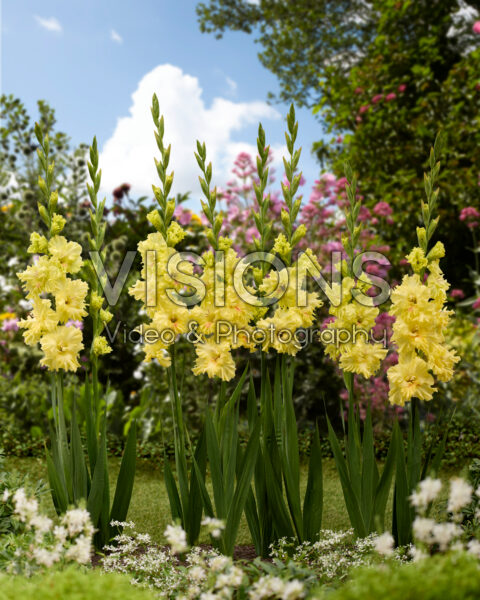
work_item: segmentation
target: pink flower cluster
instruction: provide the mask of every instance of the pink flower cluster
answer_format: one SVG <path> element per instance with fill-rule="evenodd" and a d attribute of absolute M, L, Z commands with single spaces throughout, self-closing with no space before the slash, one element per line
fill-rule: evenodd
<path fill-rule="evenodd" d="M 356 119 L 357 122 L 362 122 L 362 115 L 368 112 L 371 107 L 378 104 L 383 101 L 388 103 L 398 98 L 398 93 L 403 94 L 407 88 L 406 84 L 400 84 L 397 88 L 397 92 L 392 91 L 387 93 L 379 93 L 374 95 L 368 103 L 360 105 Z M 359 95 L 364 93 L 364 89 L 360 87 L 356 87 L 354 91 L 355 94 Z"/>
<path fill-rule="evenodd" d="M 471 207 L 466 207 L 461 210 L 459 218 L 460 220 L 465 222 L 467 226 L 471 229 L 478 227 L 480 220 L 480 213 L 475 207 L 469 206 Z"/>
<path fill-rule="evenodd" d="M 11 318 L 7 319 L 4 319 L 2 323 L 2 330 L 3 332 L 14 331 L 12 332 L 18 331 L 19 327 L 18 326 L 19 319 L 15 318 Z"/>

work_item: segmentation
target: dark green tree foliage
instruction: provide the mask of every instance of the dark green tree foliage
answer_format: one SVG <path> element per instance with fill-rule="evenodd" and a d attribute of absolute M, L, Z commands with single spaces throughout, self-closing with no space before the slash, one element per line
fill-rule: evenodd
<path fill-rule="evenodd" d="M 294 3 L 276 0 L 260 0 L 259 4 L 235 0 L 212 0 L 197 5 L 201 31 L 216 32 L 219 37 L 228 29 L 256 34 L 262 49 L 259 55 L 262 64 L 278 77 L 280 87 L 279 100 L 291 100 L 312 108 L 333 138 L 319 140 L 314 147 L 320 162 L 341 177 L 346 157 L 359 173 L 359 186 L 365 205 L 371 207 L 381 200 L 390 202 L 395 212 L 396 225 L 384 233 L 384 239 L 399 252 L 390 257 L 395 260 L 410 246 L 415 219 L 411 214 L 421 198 L 425 160 L 438 129 L 447 133 L 447 151 L 442 164 L 440 207 L 443 240 L 447 246 L 446 272 L 454 285 L 460 285 L 467 276 L 471 255 L 463 242 L 469 239 L 467 227 L 457 219 L 462 206 L 480 206 L 479 170 L 480 158 L 480 36 L 471 29 L 480 9 L 480 0 L 390 0 L 356 1 L 300 0 Z"/>

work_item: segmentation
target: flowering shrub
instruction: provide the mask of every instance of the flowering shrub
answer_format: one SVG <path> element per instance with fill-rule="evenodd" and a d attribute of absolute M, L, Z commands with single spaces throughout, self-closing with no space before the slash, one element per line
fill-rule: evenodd
<path fill-rule="evenodd" d="M 92 550 L 92 539 L 94 531 L 89 514 L 85 509 L 77 508 L 69 510 L 60 518 L 56 524 L 48 517 L 40 513 L 37 498 L 28 497 L 23 487 L 13 491 L 5 489 L 2 495 L 1 502 L 6 503 L 10 501 L 13 505 L 13 517 L 17 522 L 15 533 L 3 537 L 1 544 L 1 564 L 9 573 L 30 575 L 39 570 L 57 565 L 63 566 L 69 563 L 85 564 L 90 562 Z"/>
<path fill-rule="evenodd" d="M 305 596 L 308 590 L 316 581 L 314 572 L 285 567 L 281 563 L 267 570 L 233 562 L 232 558 L 220 554 L 215 550 L 195 547 L 187 551 L 184 531 L 171 526 L 167 528 L 166 535 L 171 547 L 162 549 L 152 545 L 148 534 L 140 534 L 135 531 L 133 523 L 122 523 L 125 532 L 115 538 L 115 545 L 105 547 L 107 554 L 102 561 L 102 569 L 109 573 L 116 572 L 130 575 L 132 584 L 153 589 L 159 598 L 200 598 L 231 597 L 235 595 L 247 596 L 254 600 L 265 598 L 274 598 L 294 600 Z M 184 553 L 180 560 L 177 556 L 178 551 Z M 302 575 L 300 580 L 294 576 Z"/>

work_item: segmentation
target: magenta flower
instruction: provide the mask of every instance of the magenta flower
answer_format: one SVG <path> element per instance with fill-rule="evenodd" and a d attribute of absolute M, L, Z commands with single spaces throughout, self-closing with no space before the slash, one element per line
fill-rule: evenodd
<path fill-rule="evenodd" d="M 2 327 L 2 331 L 6 332 L 11 331 L 18 331 L 19 328 L 18 325 L 19 320 L 16 318 L 11 318 L 9 319 L 4 319 Z"/>
<path fill-rule="evenodd" d="M 354 91 L 355 94 L 360 94 L 364 92 L 363 88 L 359 87 L 357 87 Z"/>
<path fill-rule="evenodd" d="M 480 296 L 473 304 L 472 306 L 473 310 L 480 309 Z"/>
<path fill-rule="evenodd" d="M 401 93 L 404 93 L 405 92 L 407 87 L 406 84 L 400 84 L 398 87 L 398 91 Z"/>
<path fill-rule="evenodd" d="M 470 206 L 462 209 L 460 213 L 459 219 L 465 222 L 467 226 L 471 229 L 473 229 L 479 225 L 480 216 L 480 212 L 475 208 Z"/>
<path fill-rule="evenodd" d="M 362 105 L 359 110 L 359 113 L 362 114 L 368 111 L 370 106 L 369 104 L 365 104 L 367 105 Z"/>
<path fill-rule="evenodd" d="M 65 325 L 68 327 L 74 327 L 78 329 L 83 330 L 83 322 L 78 320 L 70 320 L 65 323 Z"/>
<path fill-rule="evenodd" d="M 396 95 L 394 92 L 390 92 L 392 93 L 387 94 L 384 101 L 389 102 L 393 100 L 396 99 L 397 96 Z"/>
<path fill-rule="evenodd" d="M 463 290 L 459 289 L 452 289 L 450 293 L 451 298 L 456 300 L 460 300 L 466 297 L 464 293 Z"/>
<path fill-rule="evenodd" d="M 383 94 L 378 94 L 374 96 L 371 101 L 372 101 L 373 104 L 376 104 L 380 102 L 383 98 L 384 97 Z"/>
<path fill-rule="evenodd" d="M 476 21 L 473 26 L 473 32 L 477 34 L 480 34 L 480 21 Z"/>
<path fill-rule="evenodd" d="M 383 201 L 379 201 L 374 207 L 373 210 L 374 214 L 378 215 L 379 216 L 386 217 L 391 215 L 393 211 L 391 207 L 387 202 Z"/>
<path fill-rule="evenodd" d="M 184 226 L 188 225 L 191 221 L 192 215 L 191 211 L 181 206 L 178 206 L 175 210 L 174 215 L 176 219 L 180 225 Z"/>

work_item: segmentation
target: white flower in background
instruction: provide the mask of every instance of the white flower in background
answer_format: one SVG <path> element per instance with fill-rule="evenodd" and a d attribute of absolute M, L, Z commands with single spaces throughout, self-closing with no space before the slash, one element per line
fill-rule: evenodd
<path fill-rule="evenodd" d="M 37 564 L 47 567 L 51 567 L 52 565 L 60 560 L 60 553 L 58 550 L 50 551 L 45 548 L 33 548 L 32 554 L 34 559 Z"/>
<path fill-rule="evenodd" d="M 388 532 L 384 532 L 384 533 L 380 535 L 375 539 L 374 546 L 376 552 L 384 556 L 389 556 L 393 554 L 394 543 L 394 539 L 392 535 Z"/>
<path fill-rule="evenodd" d="M 414 562 L 418 562 L 418 561 L 426 559 L 429 555 L 422 550 L 414 546 L 413 545 L 410 549 L 410 553 Z"/>
<path fill-rule="evenodd" d="M 426 543 L 431 543 L 432 537 L 432 531 L 437 522 L 430 518 L 416 517 L 413 523 L 413 529 L 414 537 L 419 541 Z"/>
<path fill-rule="evenodd" d="M 170 545 L 172 552 L 176 553 L 181 553 L 185 552 L 188 548 L 185 531 L 183 530 L 181 526 L 168 525 L 164 533 L 168 543 Z"/>
<path fill-rule="evenodd" d="M 436 499 L 442 487 L 441 480 L 428 477 L 421 481 L 417 489 L 410 497 L 412 505 L 419 510 L 425 510 L 431 502 Z"/>
<path fill-rule="evenodd" d="M 63 545 L 66 541 L 67 539 L 68 533 L 65 527 L 61 526 L 55 526 L 53 530 L 53 533 L 55 538 L 59 543 Z"/>
<path fill-rule="evenodd" d="M 219 575 L 216 580 L 215 587 L 221 589 L 228 587 L 234 588 L 239 587 L 242 583 L 244 575 L 243 570 L 235 566 L 232 566 L 228 571 Z"/>
<path fill-rule="evenodd" d="M 445 551 L 453 540 L 461 535 L 462 531 L 460 527 L 454 523 L 449 522 L 445 523 L 436 523 L 432 529 L 432 542 L 438 544 L 440 550 Z"/>
<path fill-rule="evenodd" d="M 282 600 L 296 600 L 304 596 L 304 586 L 299 580 L 293 580 L 286 583 L 283 592 L 282 596 Z"/>
<path fill-rule="evenodd" d="M 30 301 L 22 299 L 18 301 L 19 307 L 26 311 L 30 311 L 33 309 L 33 305 Z"/>
<path fill-rule="evenodd" d="M 11 495 L 11 494 L 10 490 L 6 489 L 5 489 L 2 496 L 2 500 L 3 502 L 7 502 L 9 499 Z"/>
<path fill-rule="evenodd" d="M 50 531 L 53 525 L 53 521 L 49 518 L 43 515 L 36 514 L 29 522 L 29 526 L 35 529 L 35 533 L 37 542 L 40 542 L 45 534 Z"/>
<path fill-rule="evenodd" d="M 468 542 L 467 547 L 468 552 L 472 554 L 478 558 L 480 558 L 480 543 L 477 539 L 473 539 Z"/>
<path fill-rule="evenodd" d="M 206 574 L 205 570 L 201 567 L 197 565 L 192 567 L 191 567 L 188 572 L 189 578 L 194 581 L 197 582 L 204 580 L 206 576 Z"/>
<path fill-rule="evenodd" d="M 25 491 L 23 488 L 18 488 L 15 492 L 13 496 L 13 502 L 15 506 L 14 513 L 20 520 L 28 525 L 32 518 L 37 515 L 38 509 L 38 503 L 36 499 L 27 499 Z"/>
<path fill-rule="evenodd" d="M 462 478 L 453 478 L 450 482 L 450 492 L 447 509 L 450 512 L 456 515 L 466 506 L 471 502 L 473 489 L 471 485 Z"/>
<path fill-rule="evenodd" d="M 200 600 L 218 600 L 219 596 L 215 593 L 209 592 L 205 592 L 200 595 Z"/>
<path fill-rule="evenodd" d="M 250 600 L 261 600 L 265 598 L 274 597 L 281 598 L 285 590 L 285 583 L 281 578 L 274 576 L 268 576 L 270 575 L 261 577 L 258 581 L 254 583 L 249 593 Z"/>
<path fill-rule="evenodd" d="M 62 524 L 66 527 L 69 537 L 73 537 L 81 533 L 93 533 L 93 528 L 91 524 L 90 515 L 86 509 L 76 508 L 66 512 L 62 520 Z"/>
<path fill-rule="evenodd" d="M 75 541 L 75 543 L 70 546 L 65 554 L 66 558 L 76 562 L 80 564 L 86 564 L 90 561 L 92 549 L 91 538 L 84 535 L 80 535 Z"/>
<path fill-rule="evenodd" d="M 209 565 L 212 570 L 216 572 L 222 571 L 231 565 L 232 563 L 231 559 L 227 557 L 222 555 L 218 555 L 210 559 Z"/>
<path fill-rule="evenodd" d="M 225 523 L 221 520 L 207 516 L 203 519 L 201 524 L 207 528 L 207 532 L 212 535 L 215 539 L 220 537 L 222 532 L 225 527 Z"/>

